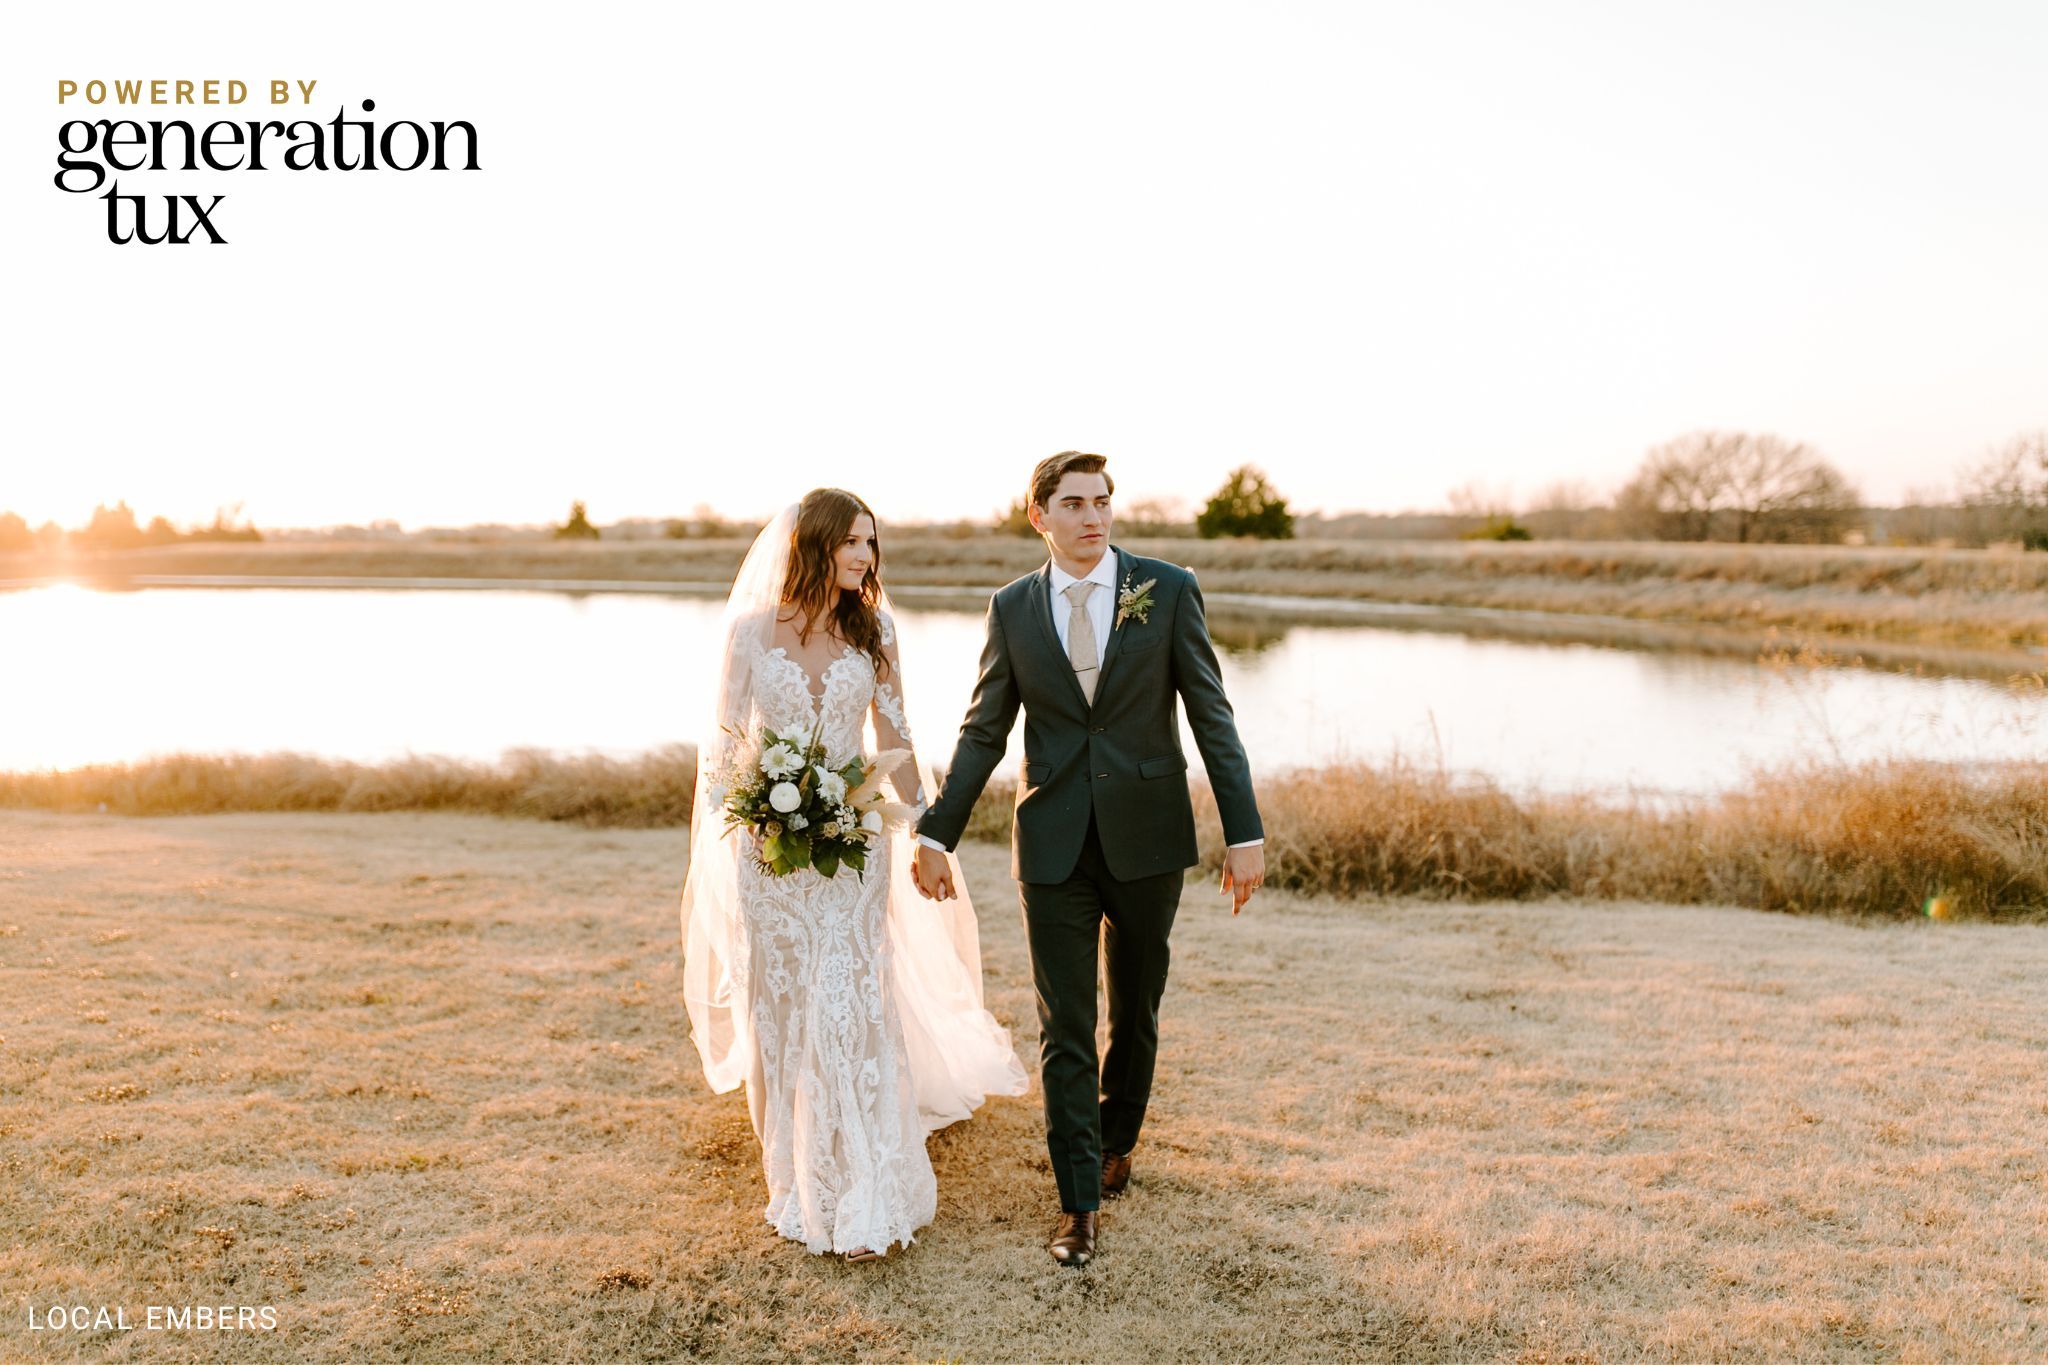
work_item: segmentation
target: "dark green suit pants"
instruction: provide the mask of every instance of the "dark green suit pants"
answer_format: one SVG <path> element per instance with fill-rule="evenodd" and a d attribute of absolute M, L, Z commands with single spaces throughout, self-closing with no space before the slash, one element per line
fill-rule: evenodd
<path fill-rule="evenodd" d="M 1120 882 L 1109 874 L 1092 814 L 1077 865 L 1065 882 L 1050 884 L 1019 883 L 1041 1028 L 1041 1062 L 1048 1150 L 1063 1210 L 1080 1211 L 1099 1208 L 1102 1152 L 1133 1149 L 1147 1106 L 1158 1046 L 1158 1009 L 1168 973 L 1170 932 L 1185 878 L 1181 870 Z M 1096 1046 L 1098 961 L 1106 978 L 1109 1019 L 1109 1045 L 1099 1064 Z"/>

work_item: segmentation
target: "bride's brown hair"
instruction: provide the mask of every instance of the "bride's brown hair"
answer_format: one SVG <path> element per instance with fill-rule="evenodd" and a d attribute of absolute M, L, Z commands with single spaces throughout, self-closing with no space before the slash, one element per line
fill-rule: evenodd
<path fill-rule="evenodd" d="M 798 608 L 798 641 L 807 643 L 813 622 L 825 621 L 834 635 L 867 654 L 880 678 L 889 672 L 881 640 L 879 572 L 882 558 L 878 518 L 860 497 L 839 488 L 818 488 L 807 493 L 799 503 L 781 600 Z M 857 517 L 864 513 L 875 527 L 874 552 L 858 591 L 843 591 L 838 586 L 835 556 Z"/>

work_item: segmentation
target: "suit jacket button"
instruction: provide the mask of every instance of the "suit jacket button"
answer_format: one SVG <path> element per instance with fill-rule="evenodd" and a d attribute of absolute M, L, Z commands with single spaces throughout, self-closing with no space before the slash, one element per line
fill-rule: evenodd
<path fill-rule="evenodd" d="M 1093 727 L 1093 733 L 1101 734 L 1105 732 L 1106 727 L 1100 726 Z"/>

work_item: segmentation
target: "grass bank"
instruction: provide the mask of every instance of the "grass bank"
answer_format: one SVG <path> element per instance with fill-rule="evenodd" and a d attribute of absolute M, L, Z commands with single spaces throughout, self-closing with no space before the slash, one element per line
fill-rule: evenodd
<path fill-rule="evenodd" d="M 2020 765 L 1974 774 L 1933 762 L 1793 769 L 1760 774 L 1746 788 L 1689 804 L 1619 803 L 1572 797 L 1517 797 L 1491 785 L 1410 767 L 1354 765 L 1280 775 L 1259 783 L 1270 884 L 1315 894 L 1411 896 L 1445 900 L 1574 898 L 1738 905 L 1767 910 L 1903 917 L 1933 912 L 1955 917 L 2048 918 L 2048 766 Z M 147 816 L 245 811 L 310 812 L 457 811 L 624 828 L 675 827 L 689 820 L 695 753 L 678 745 L 627 761 L 517 751 L 495 764 L 422 757 L 368 766 L 289 754 L 251 757 L 181 756 L 62 772 L 0 773 L 0 807 Z M 972 840 L 1007 843 L 1014 786 L 999 780 L 982 795 L 967 835 Z M 1223 840 L 1208 793 L 1197 786 L 1197 810 L 1206 869 L 1219 869 Z"/>
<path fill-rule="evenodd" d="M 676 902 L 687 842 L 676 831 L 600 829 L 455 815 L 248 814 L 137 820 L 4 812 L 0 827 L 0 1270 L 15 1299 L 0 1322 L 0 1359 L 233 1361 L 702 1360 L 2020 1360 L 2047 1356 L 2048 1110 L 2039 1088 L 2048 928 L 1853 922 L 1702 908 L 1358 902 L 1267 890 L 1236 920 L 1208 888 L 1189 887 L 1175 929 L 1158 1076 L 1130 1192 L 1104 1213 L 1100 1256 L 1086 1272 L 1059 1271 L 1041 1247 L 1056 1209 L 1036 1086 L 932 1137 L 940 1212 L 915 1245 L 867 1267 L 813 1257 L 773 1235 L 744 1097 L 705 1089 L 679 1004 Z M 1024 937 L 1002 849 L 974 844 L 965 866 L 981 912 L 988 1004 L 1028 1062 L 1038 1045 Z M 275 1332 L 29 1334 L 25 1305 L 225 1304 L 273 1306 Z"/>
<path fill-rule="evenodd" d="M 1524 544 L 1353 541 L 1217 542 L 1130 540 L 1130 549 L 1194 566 L 1209 591 L 1613 617 L 1640 621 L 1739 628 L 1819 641 L 1871 640 L 2019 651 L 2048 648 L 2048 556 L 1965 550 L 1551 542 Z M 442 578 L 728 583 L 747 542 L 719 541 L 199 544 L 55 559 L 0 554 L 0 580 L 55 576 L 114 583 L 142 576 L 181 575 Z M 1038 542 L 1000 535 L 960 539 L 910 534 L 884 538 L 891 583 L 982 588 L 997 586 L 1043 562 Z"/>
<path fill-rule="evenodd" d="M 495 763 L 420 755 L 373 765 L 292 753 L 227 756 L 176 754 L 134 763 L 87 766 L 63 771 L 0 772 L 0 808 L 95 811 L 135 816 L 248 812 L 325 812 L 446 811 L 506 816 L 611 827 L 674 827 L 688 824 L 696 772 L 694 746 L 667 746 L 627 760 L 513 749 Z"/>

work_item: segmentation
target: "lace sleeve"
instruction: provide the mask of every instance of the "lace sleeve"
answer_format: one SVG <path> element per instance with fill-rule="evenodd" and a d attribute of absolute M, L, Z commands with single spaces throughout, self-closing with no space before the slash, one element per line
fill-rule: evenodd
<path fill-rule="evenodd" d="M 699 757 L 705 776 L 705 799 L 713 809 L 724 805 L 732 767 L 749 741 L 748 726 L 751 714 L 752 639 L 743 631 L 736 631 L 727 642 L 727 663 L 720 686 L 721 694 L 718 700 L 719 728 L 705 738 Z"/>
<path fill-rule="evenodd" d="M 910 758 L 896 769 L 890 779 L 902 801 L 922 810 L 925 799 L 911 733 L 902 702 L 900 661 L 893 621 L 887 613 L 881 615 L 881 641 L 887 666 L 886 675 L 877 679 L 872 706 L 876 740 L 882 749 L 898 748 L 912 751 Z"/>

